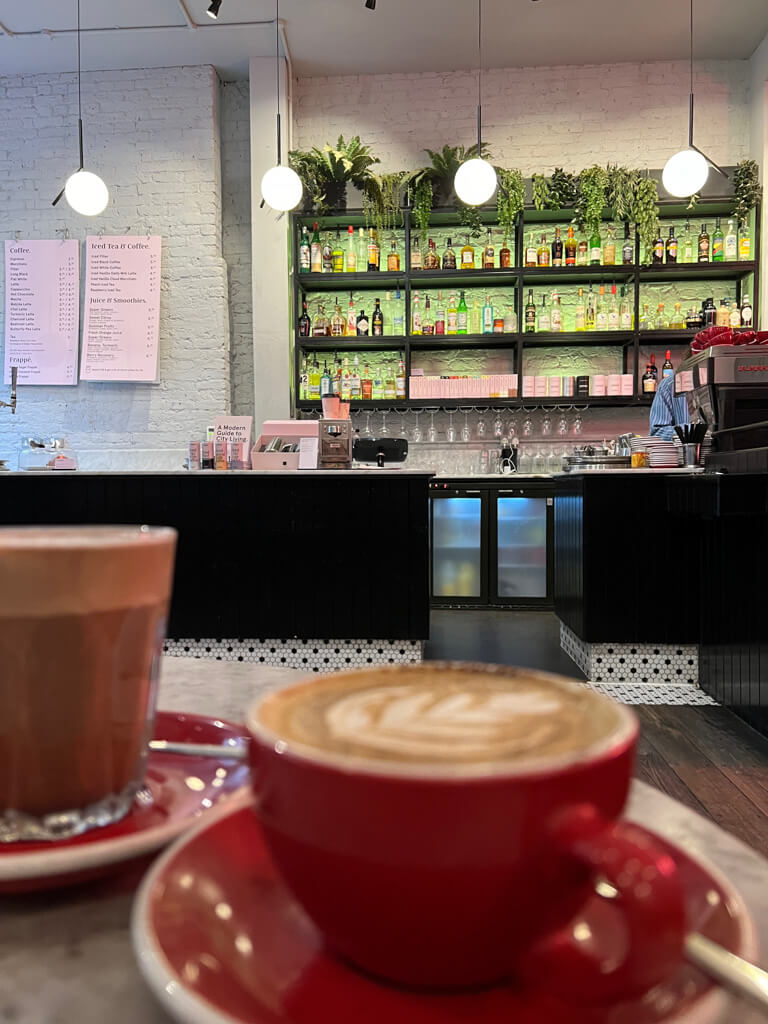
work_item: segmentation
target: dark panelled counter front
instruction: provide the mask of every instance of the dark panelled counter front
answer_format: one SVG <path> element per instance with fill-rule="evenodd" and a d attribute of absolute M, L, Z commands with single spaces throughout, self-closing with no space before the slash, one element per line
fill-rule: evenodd
<path fill-rule="evenodd" d="M 214 637 L 218 638 L 425 639 L 429 634 L 428 474 L 404 472 L 306 473 L 4 474 L 0 524 L 146 524 L 174 526 L 180 533 L 168 635 L 172 638 Z"/>

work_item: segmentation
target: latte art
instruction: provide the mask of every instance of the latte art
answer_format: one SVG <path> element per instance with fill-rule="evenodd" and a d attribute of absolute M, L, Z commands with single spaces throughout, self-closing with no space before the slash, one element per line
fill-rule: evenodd
<path fill-rule="evenodd" d="M 272 694 L 258 707 L 255 720 L 288 744 L 298 744 L 333 757 L 430 765 L 488 765 L 557 758 L 590 750 L 617 731 L 622 718 L 615 704 L 586 687 L 529 670 L 434 663 L 390 669 L 371 669 L 325 677 Z"/>

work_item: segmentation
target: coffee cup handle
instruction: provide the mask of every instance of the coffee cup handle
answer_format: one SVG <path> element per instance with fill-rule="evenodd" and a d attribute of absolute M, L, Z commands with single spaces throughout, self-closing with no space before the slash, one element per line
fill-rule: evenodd
<path fill-rule="evenodd" d="M 545 939 L 531 951 L 522 965 L 522 974 L 533 983 L 575 1004 L 599 1004 L 644 993 L 669 975 L 681 963 L 685 930 L 684 896 L 673 859 L 656 845 L 646 832 L 628 822 L 605 819 L 592 805 L 581 805 L 567 811 L 558 821 L 555 831 L 563 853 L 589 868 L 598 894 L 617 899 L 624 918 L 624 943 L 610 950 L 611 960 L 601 959 L 591 951 L 591 935 L 587 924 L 582 930 L 572 920 L 567 929 Z"/>

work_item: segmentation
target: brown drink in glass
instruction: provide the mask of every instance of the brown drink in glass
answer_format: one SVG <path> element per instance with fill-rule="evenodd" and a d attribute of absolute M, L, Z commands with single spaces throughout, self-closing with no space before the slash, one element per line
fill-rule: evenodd
<path fill-rule="evenodd" d="M 147 746 L 153 724 L 157 670 L 163 640 L 171 589 L 176 533 L 169 528 L 80 526 L 0 528 L 0 842 L 62 839 L 117 821 L 127 813 L 143 785 Z"/>

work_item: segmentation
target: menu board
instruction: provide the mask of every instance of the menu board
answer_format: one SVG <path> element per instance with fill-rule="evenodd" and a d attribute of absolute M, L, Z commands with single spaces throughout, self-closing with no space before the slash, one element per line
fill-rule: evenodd
<path fill-rule="evenodd" d="M 80 373 L 82 381 L 156 381 L 159 331 L 161 236 L 87 236 L 86 241 L 86 275 L 82 347 Z"/>
<path fill-rule="evenodd" d="M 10 383 L 10 367 L 18 366 L 18 383 L 26 385 L 74 385 L 77 381 L 77 367 L 79 316 L 79 256 L 77 239 L 62 240 L 31 240 L 5 241 L 5 319 L 4 382 Z"/>

